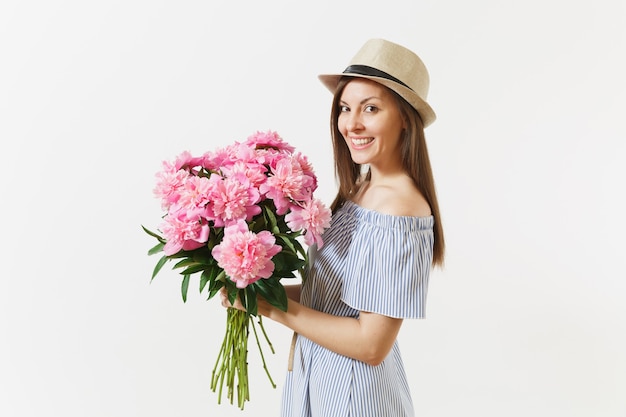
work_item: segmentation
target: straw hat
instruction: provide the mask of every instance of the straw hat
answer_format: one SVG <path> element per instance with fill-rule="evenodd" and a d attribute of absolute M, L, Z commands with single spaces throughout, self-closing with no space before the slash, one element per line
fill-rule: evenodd
<path fill-rule="evenodd" d="M 429 86 L 429 74 L 423 62 L 416 54 L 402 46 L 383 39 L 371 39 L 366 42 L 356 54 L 342 74 L 324 74 L 317 76 L 320 80 L 330 91 L 334 93 L 341 77 L 356 77 L 374 80 L 396 92 L 415 108 L 421 117 L 425 127 L 431 124 L 437 117 L 427 101 Z"/>

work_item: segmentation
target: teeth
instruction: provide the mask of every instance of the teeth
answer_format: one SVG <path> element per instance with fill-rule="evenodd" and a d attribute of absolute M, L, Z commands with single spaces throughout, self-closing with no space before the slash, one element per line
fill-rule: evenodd
<path fill-rule="evenodd" d="M 352 143 L 357 146 L 361 146 L 371 142 L 372 140 L 373 142 L 373 138 L 363 138 L 361 139 L 352 139 Z"/>

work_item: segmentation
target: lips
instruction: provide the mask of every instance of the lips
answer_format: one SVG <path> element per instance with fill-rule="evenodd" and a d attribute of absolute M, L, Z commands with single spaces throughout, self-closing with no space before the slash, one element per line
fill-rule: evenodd
<path fill-rule="evenodd" d="M 370 143 L 375 139 L 371 138 L 351 138 L 351 141 L 354 146 L 362 146 L 366 145 Z"/>

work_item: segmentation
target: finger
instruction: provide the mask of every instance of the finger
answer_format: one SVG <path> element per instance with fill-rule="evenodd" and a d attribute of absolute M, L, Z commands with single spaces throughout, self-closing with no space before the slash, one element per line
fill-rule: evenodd
<path fill-rule="evenodd" d="M 221 303 L 223 307 L 229 307 L 232 305 L 230 305 L 231 303 L 229 302 L 227 293 L 225 289 L 223 287 L 222 290 L 220 292 Z"/>

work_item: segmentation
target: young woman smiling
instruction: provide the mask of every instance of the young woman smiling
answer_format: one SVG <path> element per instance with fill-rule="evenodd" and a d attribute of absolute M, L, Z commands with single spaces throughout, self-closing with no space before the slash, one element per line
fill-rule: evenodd
<path fill-rule="evenodd" d="M 289 303 L 286 313 L 260 300 L 258 308 L 260 314 L 285 325 L 295 332 L 283 394 L 281 416 L 316 417 L 408 417 L 414 415 L 412 399 L 397 340 L 403 319 L 424 318 L 430 269 L 443 264 L 445 246 L 434 182 L 423 129 L 435 120 L 435 114 L 426 100 L 429 86 L 428 72 L 418 56 L 402 46 L 382 39 L 372 39 L 364 44 L 345 71 L 339 74 L 319 75 L 320 80 L 334 95 L 330 121 L 336 172 L 339 188 L 331 207 L 333 211 L 331 226 L 324 233 L 324 246 L 318 251 L 312 246 L 309 254 L 310 264 L 302 285 L 288 288 Z M 223 306 L 232 307 L 223 293 Z"/>

